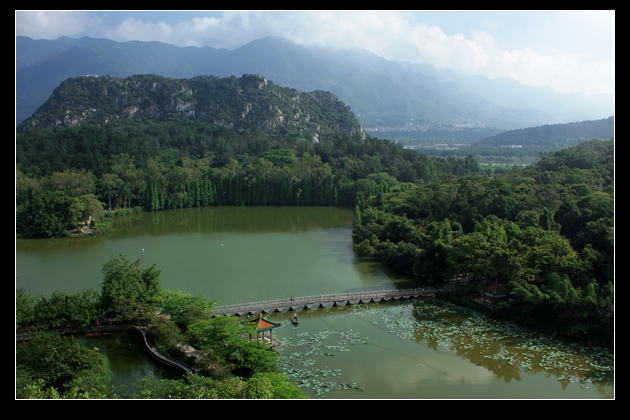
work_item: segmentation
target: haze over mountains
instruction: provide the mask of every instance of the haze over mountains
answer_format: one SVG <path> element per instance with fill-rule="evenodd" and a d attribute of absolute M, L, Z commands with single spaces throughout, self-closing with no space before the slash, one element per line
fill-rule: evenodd
<path fill-rule="evenodd" d="M 555 145 L 561 147 L 568 144 L 573 145 L 579 141 L 589 140 L 593 139 L 606 140 L 610 139 L 614 137 L 614 116 L 605 119 L 584 121 L 561 124 L 546 125 L 521 129 L 506 131 L 499 134 L 487 137 L 486 139 L 475 144 L 476 147 L 497 147 L 514 145 L 542 147 Z"/>
<path fill-rule="evenodd" d="M 614 95 L 561 94 L 547 87 L 528 87 L 510 79 L 491 80 L 483 76 L 469 76 L 446 69 L 437 69 L 428 65 L 388 61 L 366 50 L 357 49 L 338 51 L 320 47 L 304 47 L 282 38 L 268 37 L 253 41 L 234 50 L 175 46 L 157 42 L 122 42 L 84 37 L 80 39 L 63 37 L 56 40 L 39 40 L 18 36 L 16 40 L 16 125 L 33 114 L 48 98 L 56 87 L 67 78 L 90 74 L 126 77 L 136 74 L 155 74 L 175 78 L 189 78 L 206 74 L 227 77 L 259 73 L 279 86 L 295 88 L 305 92 L 320 90 L 329 91 L 350 106 L 364 128 L 380 126 L 402 126 L 412 121 L 419 124 L 441 123 L 448 124 L 481 123 L 486 126 L 509 129 L 605 118 L 614 114 Z"/>

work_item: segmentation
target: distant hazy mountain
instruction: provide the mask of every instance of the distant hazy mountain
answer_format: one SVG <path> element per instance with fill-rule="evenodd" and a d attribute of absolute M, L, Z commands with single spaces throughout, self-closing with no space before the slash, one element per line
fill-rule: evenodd
<path fill-rule="evenodd" d="M 427 66 L 389 61 L 361 49 L 339 51 L 317 47 L 303 47 L 282 38 L 269 37 L 253 41 L 234 50 L 188 47 L 182 48 L 157 42 L 117 42 L 105 39 L 83 38 L 79 39 L 35 40 L 25 37 L 16 37 L 16 124 L 28 118 L 64 79 L 87 74 L 110 75 L 124 78 L 134 74 L 154 74 L 177 78 L 186 78 L 206 74 L 225 77 L 259 73 L 280 86 L 296 88 L 302 91 L 328 90 L 351 107 L 364 127 L 403 125 L 411 119 L 418 123 L 435 121 L 445 124 L 480 122 L 488 126 L 511 128 L 605 117 L 613 113 L 613 95 L 592 96 L 559 94 L 548 88 L 530 88 L 509 79 L 492 80 L 479 76 L 468 76 Z"/>
<path fill-rule="evenodd" d="M 441 82 L 446 90 L 455 97 L 466 96 L 480 96 L 493 103 L 509 109 L 515 108 L 516 103 L 522 112 L 528 112 L 532 119 L 544 119 L 546 115 L 554 117 L 554 123 L 567 123 L 573 121 L 603 118 L 614 114 L 614 96 L 605 94 L 587 95 L 579 92 L 567 94 L 557 92 L 547 86 L 539 87 L 529 87 L 509 78 L 499 78 L 493 80 L 481 75 L 470 76 L 447 69 L 437 69 L 432 66 L 425 64 L 402 62 L 403 67 L 408 70 L 433 77 Z"/>
<path fill-rule="evenodd" d="M 614 116 L 605 119 L 588 121 L 573 122 L 565 124 L 557 124 L 540 126 L 508 131 L 495 135 L 475 144 L 475 146 L 482 147 L 486 146 L 491 147 L 511 145 L 534 146 L 562 146 L 568 143 L 573 144 L 579 140 L 590 140 L 595 139 L 608 140 L 614 137 Z"/>

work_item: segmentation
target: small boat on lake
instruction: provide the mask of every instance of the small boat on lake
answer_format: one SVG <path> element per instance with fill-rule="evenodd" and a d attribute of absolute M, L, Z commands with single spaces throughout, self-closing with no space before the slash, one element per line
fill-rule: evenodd
<path fill-rule="evenodd" d="M 295 312 L 291 319 L 292 323 L 295 325 L 297 325 L 299 322 L 298 318 L 296 313 Z"/>

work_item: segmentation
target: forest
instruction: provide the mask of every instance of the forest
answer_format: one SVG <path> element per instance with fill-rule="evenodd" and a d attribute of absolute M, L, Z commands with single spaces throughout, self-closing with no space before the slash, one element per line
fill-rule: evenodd
<path fill-rule="evenodd" d="M 471 175 L 445 178 L 425 185 L 402 184 L 392 190 L 367 197 L 360 196 L 355 209 L 353 236 L 356 251 L 367 257 L 377 258 L 398 271 L 417 279 L 419 284 L 441 284 L 457 278 L 503 286 L 509 298 L 498 306 L 497 315 L 531 326 L 559 332 L 579 339 L 596 339 L 612 345 L 614 335 L 614 141 L 591 140 L 576 147 L 542 155 L 539 163 L 498 176 Z"/>
<path fill-rule="evenodd" d="M 279 205 L 354 206 L 357 192 L 367 196 L 390 188 L 400 182 L 423 184 L 437 180 L 443 176 L 459 176 L 483 173 L 474 159 L 432 158 L 382 140 L 338 133 L 320 138 L 316 143 L 270 133 L 238 134 L 231 130 L 200 124 L 190 127 L 164 122 L 122 128 L 87 126 L 37 129 L 17 134 L 16 197 L 16 233 L 23 237 L 60 237 L 88 219 L 95 226 L 106 219 L 93 200 L 104 202 L 104 211 L 137 208 L 145 211 L 214 205 Z"/>

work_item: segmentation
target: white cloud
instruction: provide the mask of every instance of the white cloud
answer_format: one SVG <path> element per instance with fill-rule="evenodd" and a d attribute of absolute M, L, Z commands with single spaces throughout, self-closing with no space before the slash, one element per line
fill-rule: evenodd
<path fill-rule="evenodd" d="M 472 40 L 479 45 L 485 49 L 494 49 L 496 44 L 494 38 L 489 34 L 485 32 L 477 30 L 472 30 Z"/>
<path fill-rule="evenodd" d="M 80 35 L 91 27 L 98 25 L 102 20 L 98 17 L 93 16 L 86 12 L 46 11 L 16 11 L 15 16 L 15 20 L 16 36 L 27 36 L 36 39 L 55 39 L 62 36 L 75 36 Z"/>
<path fill-rule="evenodd" d="M 104 31 L 103 36 L 106 38 L 118 41 L 127 41 L 131 40 L 146 41 L 158 41 L 173 44 L 173 36 L 175 32 L 171 26 L 163 22 L 153 23 L 149 23 L 138 20 L 134 18 L 127 18 L 114 29 L 109 29 Z"/>
<path fill-rule="evenodd" d="M 216 27 L 220 21 L 218 18 L 202 17 L 200 18 L 193 18 L 190 25 L 193 31 L 197 32 L 201 32 L 207 29 L 212 27 Z"/>
<path fill-rule="evenodd" d="M 466 38 L 463 34 L 447 35 L 439 28 L 420 24 L 415 26 L 412 31 L 412 44 L 424 61 L 440 67 L 446 67 L 470 74 L 483 74 L 490 78 L 511 77 L 524 84 L 534 86 L 548 85 L 561 92 L 570 92 L 581 91 L 587 93 L 614 93 L 614 60 L 597 60 L 582 54 L 568 54 L 542 55 L 529 48 L 517 50 L 496 49 L 492 35 L 479 31 L 472 31 L 472 38 Z"/>

